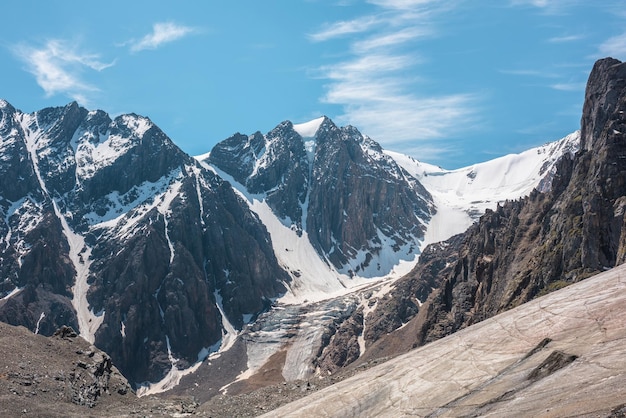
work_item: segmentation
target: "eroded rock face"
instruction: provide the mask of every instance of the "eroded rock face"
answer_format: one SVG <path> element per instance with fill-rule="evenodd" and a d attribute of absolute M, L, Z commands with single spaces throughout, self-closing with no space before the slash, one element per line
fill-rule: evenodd
<path fill-rule="evenodd" d="M 432 330 L 435 323 L 442 324 L 434 317 L 444 315 L 455 330 L 527 301 L 539 294 L 577 281 L 622 262 L 624 223 L 622 204 L 626 195 L 626 135 L 624 130 L 626 103 L 626 65 L 611 59 L 598 61 L 590 75 L 582 121 L 583 151 L 572 161 L 565 159 L 561 162 L 552 192 L 546 195 L 535 193 L 520 202 L 513 202 L 485 215 L 477 225 L 469 230 L 453 272 L 447 274 L 442 287 L 434 293 L 430 302 L 433 312 L 425 322 L 424 328 Z M 446 290 L 456 290 L 466 288 L 461 294 L 471 299 L 465 305 L 460 297 L 452 297 L 452 305 L 446 301 Z M 466 318 L 458 320 L 453 319 L 457 311 Z M 425 340 L 439 337 L 435 334 Z"/>
<path fill-rule="evenodd" d="M 307 223 L 307 229 L 312 244 L 336 266 L 344 268 L 351 265 L 347 272 L 358 273 L 370 264 L 368 257 L 363 260 L 359 259 L 358 251 L 363 248 L 375 253 L 387 245 L 398 251 L 407 244 L 414 243 L 423 237 L 424 228 L 419 221 L 429 219 L 432 209 L 430 196 L 420 183 L 405 172 L 390 158 L 384 155 L 379 145 L 367 137 L 363 137 L 357 129 L 352 127 L 338 128 L 328 121 L 322 124 L 316 135 L 317 141 L 310 193 Z"/>
<path fill-rule="evenodd" d="M 626 87 L 626 67 L 619 60 L 611 58 L 600 59 L 595 63 L 587 83 L 581 126 L 581 148 L 585 150 L 597 149 L 606 140 L 601 137 L 612 134 L 613 123 L 621 124 L 615 117 L 623 104 L 623 98 Z"/>
<path fill-rule="evenodd" d="M 0 107 L 0 213 L 0 233 L 4 239 L 0 247 L 0 320 L 50 336 L 61 325 L 70 325 L 107 352 L 131 382 L 159 381 L 175 358 L 179 368 L 197 362 L 199 353 L 220 342 L 224 320 L 218 310 L 216 294 L 220 296 L 229 322 L 241 328 L 244 315 L 253 316 L 266 309 L 271 300 L 285 292 L 284 282 L 290 279 L 276 262 L 267 230 L 226 183 L 185 154 L 150 120 L 132 113 L 112 119 L 103 111 L 88 111 L 75 103 L 26 115 L 3 101 Z M 101 324 L 88 331 L 89 323 L 102 320 Z"/>
<path fill-rule="evenodd" d="M 317 364 L 319 370 L 322 374 L 331 373 L 355 361 L 360 355 L 360 346 L 358 337 L 363 331 L 363 309 L 359 308 L 353 315 L 341 324 L 332 337 L 332 349 L 323 351 Z"/>

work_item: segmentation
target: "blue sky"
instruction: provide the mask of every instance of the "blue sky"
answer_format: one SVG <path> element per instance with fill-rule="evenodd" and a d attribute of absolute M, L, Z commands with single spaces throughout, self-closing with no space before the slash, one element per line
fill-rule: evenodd
<path fill-rule="evenodd" d="M 114 115 L 131 112 L 151 117 L 186 153 L 199 154 L 210 150 L 215 143 L 237 132 L 250 134 L 258 130 L 265 133 L 284 120 L 303 122 L 325 114 L 341 125 L 352 124 L 390 150 L 404 152 L 416 158 L 448 168 L 456 168 L 536 146 L 565 136 L 579 127 L 585 82 L 595 60 L 608 55 L 626 61 L 626 13 L 622 0 L 372 0 L 256 0 L 227 2 L 199 1 L 118 1 L 96 2 L 24 0 L 2 4 L 3 24 L 0 28 L 0 96 L 27 113 L 49 106 L 63 106 L 73 99 L 89 109 L 102 109 Z"/>

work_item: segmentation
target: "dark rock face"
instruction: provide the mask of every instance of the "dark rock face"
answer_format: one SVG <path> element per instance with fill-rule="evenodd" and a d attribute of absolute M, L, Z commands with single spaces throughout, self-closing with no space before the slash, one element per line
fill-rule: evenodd
<path fill-rule="evenodd" d="M 80 297 L 86 297 L 89 311 L 99 314 L 103 322 L 91 335 L 97 346 L 107 351 L 123 373 L 133 382 L 160 380 L 175 358 L 177 367 L 185 367 L 197 361 L 199 353 L 221 341 L 224 320 L 217 306 L 217 295 L 222 300 L 224 313 L 233 326 L 241 328 L 244 315 L 255 315 L 268 308 L 270 300 L 286 292 L 283 283 L 290 278 L 277 264 L 266 229 L 228 185 L 177 148 L 164 133 L 147 119 L 133 114 L 120 116 L 113 120 L 103 111 L 88 111 L 73 103 L 64 107 L 45 109 L 33 114 L 24 114 L 3 101 L 0 105 L 0 203 L 0 273 L 0 320 L 48 335 L 64 324 L 79 329 L 79 317 L 87 313 L 78 309 Z M 89 291 L 83 296 L 74 293 L 79 280 L 87 281 Z M 89 336 L 87 330 L 81 329 L 81 335 Z"/>
<path fill-rule="evenodd" d="M 232 176 L 237 181 L 245 186 L 252 193 L 267 193 L 267 201 L 279 217 L 291 219 L 300 230 L 302 229 L 302 205 L 306 198 L 309 173 L 309 164 L 302 139 L 294 129 L 292 123 L 287 121 L 282 123 L 271 131 L 265 136 L 258 132 L 249 137 L 238 134 L 217 144 L 210 153 L 209 162 Z"/>
<path fill-rule="evenodd" d="M 619 109 L 623 104 L 623 97 L 626 90 L 626 67 L 618 60 L 611 58 L 606 58 L 596 62 L 587 83 L 581 126 L 581 149 L 586 150 L 591 150 L 597 147 L 596 141 L 602 141 L 601 137 L 612 134 L 613 124 L 619 124 L 619 119 L 614 117 L 619 113 Z"/>
<path fill-rule="evenodd" d="M 379 145 L 351 126 L 340 128 L 325 117 L 313 138 L 303 138 L 290 122 L 284 122 L 265 136 L 257 133 L 249 137 L 238 134 L 216 145 L 209 156 L 209 162 L 230 175 L 251 193 L 266 194 L 266 200 L 277 216 L 289 223 L 298 231 L 305 231 L 316 250 L 342 272 L 351 274 L 382 275 L 386 266 L 377 265 L 376 258 L 384 248 L 391 248 L 398 253 L 404 246 L 406 252 L 415 251 L 414 243 L 422 237 L 424 230 L 422 223 L 430 218 L 432 210 L 431 197 L 418 181 L 403 170 L 389 157 L 385 155 Z"/>
<path fill-rule="evenodd" d="M 332 341 L 330 345 L 331 349 L 323 351 L 317 364 L 322 374 L 331 373 L 353 362 L 360 357 L 360 347 L 358 337 L 363 331 L 363 309 L 359 308 L 346 320 L 341 324 L 332 337 Z"/>
<path fill-rule="evenodd" d="M 626 226 L 624 216 L 626 204 L 626 79 L 626 65 L 611 58 L 597 62 L 589 78 L 582 122 L 583 148 L 573 159 L 566 155 L 559 163 L 550 191 L 546 193 L 534 192 L 524 199 L 505 203 L 494 211 L 489 211 L 465 233 L 444 242 L 427 247 L 414 270 L 396 283 L 395 288 L 377 304 L 375 311 L 365 318 L 364 331 L 366 346 L 378 353 L 394 354 L 383 347 L 398 344 L 404 350 L 438 339 L 551 291 L 580 280 L 624 262 L 626 251 Z"/>
<path fill-rule="evenodd" d="M 527 378 L 528 380 L 535 381 L 542 379 L 552 374 L 575 361 L 578 357 L 575 355 L 570 355 L 558 350 L 554 350 L 541 364 L 531 371 Z"/>
<path fill-rule="evenodd" d="M 624 252 L 624 224 L 623 207 L 626 194 L 626 136 L 624 111 L 626 107 L 626 65 L 607 58 L 596 63 L 589 79 L 581 127 L 583 142 L 582 150 L 572 162 L 565 158 L 559 166 L 558 175 L 553 182 L 553 191 L 548 194 L 535 193 L 523 201 L 512 202 L 485 215 L 478 224 L 468 231 L 453 271 L 446 275 L 441 287 L 430 297 L 427 315 L 423 316 L 423 343 L 443 335 L 435 330 L 442 328 L 453 331 L 525 302 L 540 294 L 579 280 L 623 262 L 620 257 Z"/>
<path fill-rule="evenodd" d="M 371 254 L 375 254 L 388 245 L 398 252 L 402 246 L 410 245 L 423 237 L 424 228 L 419 221 L 429 219 L 432 209 L 429 202 L 431 197 L 421 184 L 397 166 L 392 159 L 384 155 L 379 145 L 370 139 L 362 136 L 354 127 L 338 128 L 330 123 L 323 123 L 317 134 L 317 147 L 314 162 L 307 221 L 307 230 L 312 244 L 336 266 L 342 267 L 349 272 L 358 273 L 364 268 L 369 266 Z M 364 259 L 359 258 L 358 252 L 363 249 L 369 250 Z"/>

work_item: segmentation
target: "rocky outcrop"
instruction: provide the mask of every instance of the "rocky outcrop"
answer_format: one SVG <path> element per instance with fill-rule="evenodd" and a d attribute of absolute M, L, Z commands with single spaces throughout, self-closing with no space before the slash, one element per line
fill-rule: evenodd
<path fill-rule="evenodd" d="M 0 322 L 0 416 L 7 417 L 25 416 L 58 418 L 91 416 L 106 417 L 148 416 L 157 417 L 167 417 L 191 414 L 197 409 L 198 403 L 190 396 L 181 396 L 164 399 L 149 397 L 138 398 L 133 391 L 130 384 L 113 364 L 109 356 L 84 340 L 70 327 L 63 327 L 57 330 L 49 337 L 34 334 L 25 328 L 11 326 Z"/>
<path fill-rule="evenodd" d="M 312 244 L 335 265 L 350 273 L 359 274 L 373 262 L 373 256 L 389 246 L 395 251 L 400 251 L 402 247 L 409 246 L 408 252 L 416 251 L 415 242 L 423 237 L 424 227 L 422 222 L 429 219 L 432 211 L 430 196 L 417 180 L 413 178 L 382 152 L 381 146 L 364 136 L 355 127 L 338 128 L 328 121 L 321 125 L 316 135 L 317 141 L 308 209 L 307 230 Z M 373 270 L 383 274 L 388 272 L 373 268 Z"/>
<path fill-rule="evenodd" d="M 213 208 L 203 218 L 198 217 L 198 201 L 191 205 L 196 194 L 195 178 L 187 177 L 182 180 L 178 194 L 171 204 L 172 213 L 166 221 L 158 210 L 149 211 L 137 226 L 143 233 L 133 235 L 120 249 L 119 237 L 114 234 L 102 238 L 92 251 L 96 261 L 92 264 L 93 282 L 89 299 L 95 310 L 107 312 L 104 323 L 96 335 L 96 343 L 101 346 L 120 364 L 131 364 L 133 375 L 147 376 L 150 381 L 159 380 L 162 368 L 169 368 L 168 345 L 179 360 L 178 365 L 183 368 L 196 362 L 200 351 L 213 345 L 221 339 L 223 330 L 222 318 L 216 305 L 216 293 L 221 297 L 224 310 L 230 323 L 241 330 L 244 315 L 254 315 L 267 309 L 271 299 L 285 292 L 282 281 L 287 279 L 285 273 L 279 269 L 267 241 L 266 232 L 255 217 L 243 207 L 228 185 L 215 178 L 215 188 L 203 190 L 203 205 Z M 115 250 L 115 257 L 109 256 Z"/>
<path fill-rule="evenodd" d="M 266 193 L 268 203 L 280 218 L 289 218 L 300 231 L 304 221 L 302 206 L 305 202 L 310 173 L 309 163 L 303 140 L 294 129 L 291 122 L 285 121 L 269 132 L 264 137 L 259 131 L 249 137 L 237 134 L 217 144 L 212 150 L 209 157 L 209 162 L 232 176 L 237 181 L 246 187 L 253 194 Z"/>
<path fill-rule="evenodd" d="M 46 338 L 35 335 L 23 328 L 18 328 L 0 323 L 1 357 L 0 387 L 2 387 L 0 414 L 4 416 L 15 416 L 13 412 L 30 414 L 37 416 L 61 416 L 64 410 L 67 416 L 74 416 L 82 410 L 82 414 L 93 413 L 87 411 L 100 411 L 112 402 L 122 402 L 125 397 L 130 404 L 135 396 L 128 382 L 113 365 L 109 356 L 78 337 L 75 331 L 69 327 L 63 327 L 54 332 L 54 336 Z"/>
<path fill-rule="evenodd" d="M 77 347 L 74 353 L 81 357 L 73 363 L 72 369 L 67 376 L 67 382 L 69 386 L 69 398 L 74 404 L 86 406 L 92 408 L 96 405 L 99 398 L 105 395 L 110 395 L 112 390 L 121 395 L 125 395 L 131 392 L 131 387 L 113 367 L 110 356 L 98 350 L 91 350 L 85 351 Z M 72 328 L 65 326 L 57 330 L 53 335 L 57 338 L 71 342 L 78 336 Z M 66 380 L 61 377 L 57 380 Z M 111 382 L 113 376 L 114 382 Z"/>
<path fill-rule="evenodd" d="M 347 320 L 343 321 L 333 335 L 330 346 L 334 348 L 330 350 L 324 350 L 317 362 L 318 371 L 323 375 L 332 373 L 345 366 L 353 362 L 359 358 L 361 349 L 358 336 L 363 332 L 363 308 L 358 308 Z"/>

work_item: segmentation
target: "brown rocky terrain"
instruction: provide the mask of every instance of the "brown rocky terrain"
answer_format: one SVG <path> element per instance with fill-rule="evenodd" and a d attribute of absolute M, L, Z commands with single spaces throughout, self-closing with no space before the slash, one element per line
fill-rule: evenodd
<path fill-rule="evenodd" d="M 136 416 L 169 417 L 174 415 L 193 412 L 198 405 L 189 396 L 166 400 L 136 397 L 128 382 L 112 363 L 110 357 L 81 338 L 69 327 L 61 328 L 51 337 L 36 335 L 25 328 L 0 323 L 0 417 L 129 417 Z"/>

